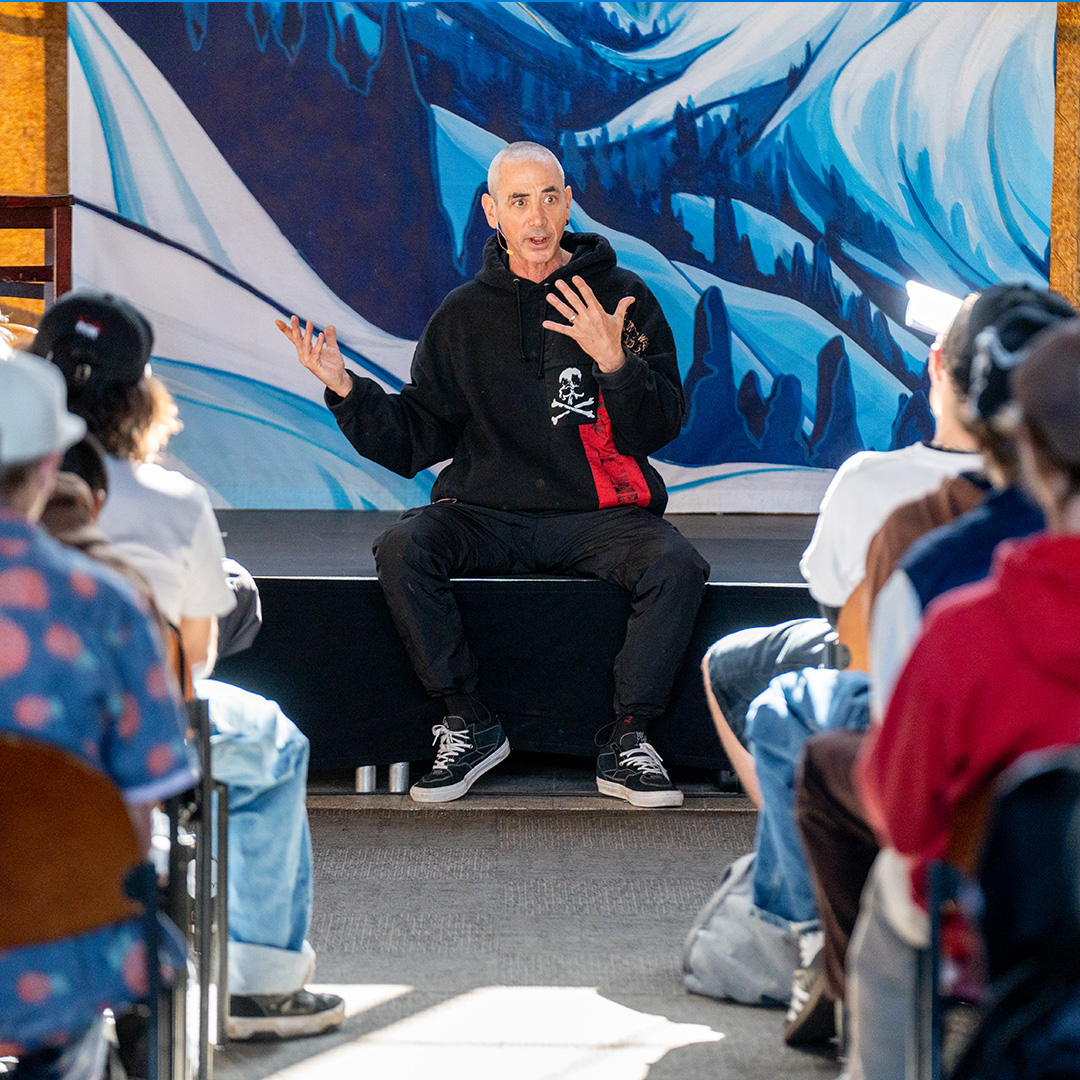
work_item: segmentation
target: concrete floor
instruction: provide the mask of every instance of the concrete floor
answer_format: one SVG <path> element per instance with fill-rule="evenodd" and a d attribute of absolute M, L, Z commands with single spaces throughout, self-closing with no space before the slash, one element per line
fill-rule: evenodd
<path fill-rule="evenodd" d="M 399 795 L 334 793 L 335 778 L 314 777 L 309 799 L 315 854 L 315 910 L 311 938 L 319 954 L 318 982 L 346 996 L 350 1015 L 338 1033 L 284 1043 L 232 1044 L 216 1058 L 220 1080 L 303 1080 L 340 1075 L 375 1080 L 423 1077 L 469 1080 L 637 1080 L 835 1077 L 840 1071 L 829 1049 L 814 1054 L 785 1048 L 780 1038 L 782 1012 L 727 1004 L 687 994 L 682 986 L 681 957 L 685 933 L 728 862 L 751 846 L 757 817 L 747 800 L 698 785 L 682 810 L 641 811 L 595 795 L 590 770 L 563 762 L 535 770 L 498 771 L 482 779 L 466 799 L 442 807 L 418 806 Z"/>

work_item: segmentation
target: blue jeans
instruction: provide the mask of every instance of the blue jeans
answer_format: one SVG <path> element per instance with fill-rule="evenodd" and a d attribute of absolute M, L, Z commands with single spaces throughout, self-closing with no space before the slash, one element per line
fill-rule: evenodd
<path fill-rule="evenodd" d="M 244 995 L 289 993 L 300 988 L 313 974 L 314 954 L 306 940 L 312 905 L 312 850 L 306 807 L 306 787 L 309 741 L 272 700 L 215 680 L 199 680 L 196 685 L 198 695 L 209 702 L 213 777 L 229 787 L 229 843 L 228 847 L 229 991 Z"/>
<path fill-rule="evenodd" d="M 801 753 L 808 739 L 822 730 L 839 729 L 865 730 L 869 720 L 869 678 L 864 672 L 809 668 L 777 676 L 750 706 L 746 728 L 763 802 L 758 818 L 753 903 L 763 910 L 794 922 L 806 922 L 818 918 L 806 855 L 796 826 L 794 810 L 794 782 Z"/>
<path fill-rule="evenodd" d="M 728 634 L 713 644 L 706 653 L 711 687 L 724 716 L 739 741 L 746 745 L 745 729 L 747 713 L 751 702 L 766 689 L 774 677 L 786 672 L 821 666 L 825 660 L 828 647 L 826 640 L 833 630 L 825 618 L 802 618 L 767 627 L 753 627 Z"/>

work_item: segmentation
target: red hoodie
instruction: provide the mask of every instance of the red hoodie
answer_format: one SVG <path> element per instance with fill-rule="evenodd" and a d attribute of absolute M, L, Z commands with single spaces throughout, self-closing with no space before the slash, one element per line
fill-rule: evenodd
<path fill-rule="evenodd" d="M 914 859 L 913 884 L 921 901 L 926 861 L 944 856 L 957 804 L 1022 754 L 1057 745 L 1080 743 L 1080 536 L 1043 534 L 1022 542 L 1005 542 L 996 551 L 993 573 L 985 581 L 950 592 L 928 607 L 923 631 L 897 683 L 882 725 L 866 740 L 857 770 L 858 786 L 868 817 L 884 842 Z"/>

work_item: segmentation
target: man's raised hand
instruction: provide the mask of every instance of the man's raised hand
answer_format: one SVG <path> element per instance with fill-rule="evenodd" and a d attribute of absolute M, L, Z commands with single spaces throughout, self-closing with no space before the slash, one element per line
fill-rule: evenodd
<path fill-rule="evenodd" d="M 577 292 L 563 279 L 555 282 L 562 295 L 550 292 L 546 298 L 548 303 L 567 319 L 567 323 L 544 321 L 543 327 L 574 339 L 605 373 L 614 372 L 623 366 L 625 359 L 622 343 L 622 334 L 627 310 L 635 301 L 634 297 L 625 297 L 619 301 L 613 314 L 606 312 L 584 279 L 575 275 L 572 280 Z"/>
<path fill-rule="evenodd" d="M 324 333 L 313 336 L 313 323 L 307 320 L 305 329 L 301 330 L 299 319 L 294 314 L 288 324 L 278 318 L 274 323 L 295 347 L 301 364 L 316 375 L 331 391 L 342 397 L 346 397 L 353 387 L 352 378 L 345 369 L 344 360 L 336 340 L 336 329 L 330 324 Z"/>

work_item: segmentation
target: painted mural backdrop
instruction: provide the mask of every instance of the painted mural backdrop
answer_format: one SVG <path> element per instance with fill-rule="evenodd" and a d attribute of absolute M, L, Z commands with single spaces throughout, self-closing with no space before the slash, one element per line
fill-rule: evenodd
<path fill-rule="evenodd" d="M 174 458 L 211 488 L 220 506 L 397 508 L 426 501 L 432 474 L 404 480 L 356 457 L 321 404 L 321 390 L 271 323 L 280 312 L 336 325 L 352 364 L 394 390 L 407 378 L 413 343 L 442 296 L 474 274 L 488 229 L 479 206 L 489 160 L 506 142 L 526 137 L 556 148 L 574 192 L 572 229 L 600 231 L 658 295 L 675 332 L 689 407 L 684 432 L 657 456 L 678 509 L 812 509 L 830 471 L 859 448 L 895 448 L 931 434 L 925 368 L 928 340 L 904 328 L 904 281 L 913 278 L 958 295 L 998 280 L 1047 281 L 1053 132 L 1054 5 L 932 3 L 335 3 L 69 4 L 72 186 L 78 198 L 75 279 L 126 294 L 149 314 L 158 332 L 154 364 L 179 399 L 186 429 L 173 443 Z"/>

